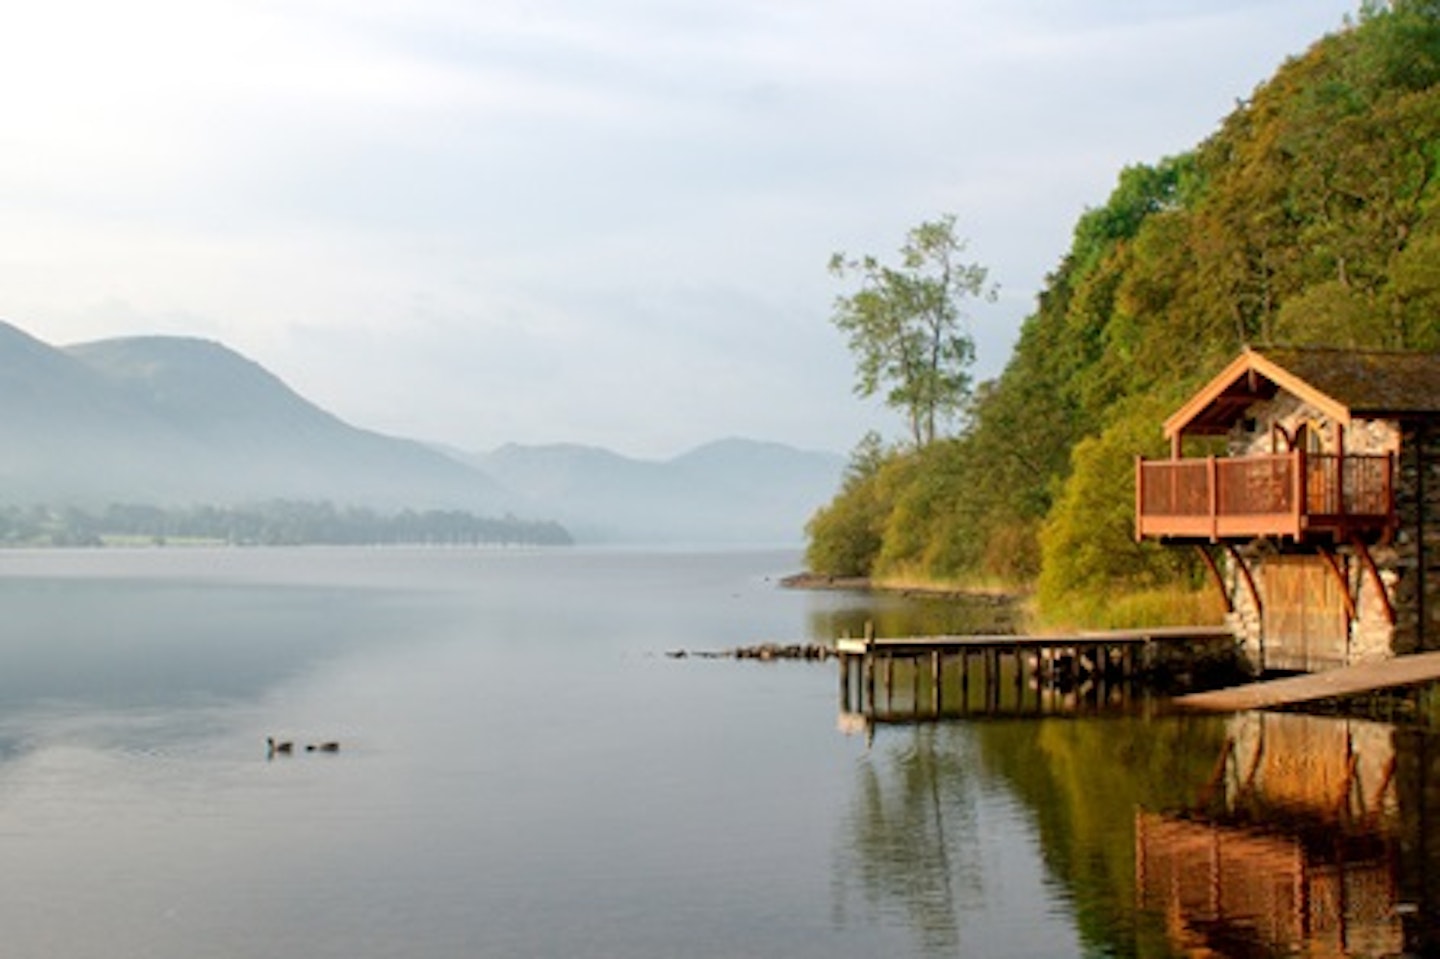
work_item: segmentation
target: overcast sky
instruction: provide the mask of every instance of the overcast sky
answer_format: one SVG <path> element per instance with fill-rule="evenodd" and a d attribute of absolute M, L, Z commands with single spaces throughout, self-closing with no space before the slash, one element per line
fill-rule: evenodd
<path fill-rule="evenodd" d="M 713 439 L 737 435 L 844 453 L 870 427 L 900 437 L 899 421 L 852 394 L 853 365 L 829 312 L 843 286 L 825 272 L 833 251 L 892 257 L 909 227 L 950 211 L 1002 296 L 971 311 L 982 377 L 997 373 L 1081 212 L 1104 202 L 1121 168 L 1191 148 L 1287 57 L 1341 26 L 1355 0 L 234 0 L 48 0 L 10 6 L 0 38 L 0 318 L 54 345 L 119 335 L 173 333 L 217 339 L 266 366 L 307 397 L 358 426 L 482 451 L 506 443 L 580 442 L 645 457 L 667 457 Z"/>

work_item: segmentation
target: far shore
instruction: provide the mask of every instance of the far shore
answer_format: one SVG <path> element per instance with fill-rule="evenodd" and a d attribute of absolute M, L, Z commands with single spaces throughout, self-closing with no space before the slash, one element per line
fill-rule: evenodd
<path fill-rule="evenodd" d="M 793 589 L 883 592 L 912 596 L 925 596 L 989 600 L 996 603 L 1007 603 L 1021 599 L 1023 594 L 998 588 L 966 587 L 897 581 L 875 580 L 868 577 L 833 576 L 805 571 L 786 576 L 780 579 L 780 586 Z"/>

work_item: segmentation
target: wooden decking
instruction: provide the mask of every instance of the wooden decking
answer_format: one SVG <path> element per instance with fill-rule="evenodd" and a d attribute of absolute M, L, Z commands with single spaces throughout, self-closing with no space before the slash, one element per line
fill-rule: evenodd
<path fill-rule="evenodd" d="M 843 638 L 836 641 L 836 652 L 843 656 L 881 655 L 910 656 L 936 651 L 957 653 L 998 648 L 1009 650 L 1020 648 L 1071 648 L 1079 646 L 1132 646 L 1165 641 L 1204 641 L 1233 639 L 1233 634 L 1227 626 L 1188 626 L 1184 627 L 1159 627 L 1082 632 L 1056 635 L 948 635 L 913 637 Z"/>
<path fill-rule="evenodd" d="M 1378 534 L 1395 526 L 1395 464 L 1392 456 L 1308 453 L 1302 449 L 1286 453 L 1203 459 L 1136 460 L 1136 536 L 1203 542 L 1250 539 L 1257 536 L 1283 536 L 1299 541 L 1313 534 L 1342 540 L 1353 534 Z"/>
<path fill-rule="evenodd" d="M 1440 681 L 1440 651 L 1403 656 L 1315 673 L 1193 694 L 1177 698 L 1174 703 L 1185 708 L 1221 712 L 1234 712 L 1277 707 L 1391 689 L 1410 687 Z"/>

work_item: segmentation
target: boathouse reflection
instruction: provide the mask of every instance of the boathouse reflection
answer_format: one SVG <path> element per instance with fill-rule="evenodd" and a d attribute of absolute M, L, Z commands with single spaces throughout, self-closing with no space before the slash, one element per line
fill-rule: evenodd
<path fill-rule="evenodd" d="M 1142 909 L 1161 916 L 1174 949 L 1187 954 L 1213 949 L 1223 954 L 1276 952 L 1344 956 L 1432 953 L 1440 944 L 1434 929 L 1440 919 L 1436 891 L 1425 878 L 1440 861 L 1440 842 L 1432 836 L 1427 813 L 1440 797 L 1440 781 L 1431 767 L 1440 755 L 1431 732 L 1399 730 L 1387 724 L 1284 713 L 1245 713 L 1232 718 L 1211 781 L 1188 809 L 1163 813 L 1139 810 L 1135 822 L 1137 895 Z"/>

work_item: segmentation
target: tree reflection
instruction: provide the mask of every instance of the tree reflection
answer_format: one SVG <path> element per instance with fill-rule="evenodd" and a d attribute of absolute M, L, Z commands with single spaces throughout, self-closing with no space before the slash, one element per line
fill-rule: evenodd
<path fill-rule="evenodd" d="M 925 955 L 955 955 L 985 950 L 974 938 L 986 930 L 965 926 L 981 914 L 1012 931 L 1029 914 L 1054 916 L 1058 899 L 1087 953 L 1161 957 L 1172 954 L 1161 926 L 1136 915 L 1134 810 L 1139 804 L 1170 808 L 1191 801 L 1205 786 L 1224 741 L 1224 722 L 1210 717 L 1150 719 L 1130 717 L 944 723 L 889 728 L 857 766 L 855 790 L 836 869 L 837 924 L 858 890 L 867 908 L 908 923 Z M 1029 850 L 1037 845 L 1047 889 L 1033 891 L 1045 902 L 1017 903 L 1014 881 L 987 851 L 1008 840 Z M 997 804 L 1016 801 L 1026 814 L 1014 837 L 986 836 Z"/>
<path fill-rule="evenodd" d="M 984 892 L 983 874 L 977 865 L 979 847 L 976 811 L 978 789 L 972 775 L 976 758 L 975 742 L 961 727 L 917 726 L 888 742 L 883 755 L 867 754 L 857 766 L 854 801 L 843 825 L 845 831 L 836 876 L 837 922 L 843 923 L 852 877 L 870 911 L 901 910 L 927 955 L 955 955 L 962 939 L 959 918 L 962 904 L 979 900 Z"/>
<path fill-rule="evenodd" d="M 1047 871 L 1064 886 L 1072 902 L 1081 939 L 1092 948 L 1123 955 L 1166 956 L 1172 954 L 1160 927 L 1137 920 L 1133 908 L 1136 901 L 1134 808 L 1175 808 L 1191 803 L 1209 779 L 1225 738 L 1224 719 L 1210 716 L 1165 717 L 1117 716 L 1105 718 L 986 724 L 980 728 L 979 741 L 986 766 L 1002 776 L 1020 800 L 1033 811 Z"/>

